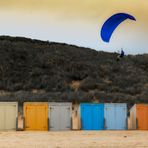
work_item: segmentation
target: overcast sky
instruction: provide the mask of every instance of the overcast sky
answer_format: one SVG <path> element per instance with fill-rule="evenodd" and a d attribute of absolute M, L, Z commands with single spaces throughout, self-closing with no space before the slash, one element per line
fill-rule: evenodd
<path fill-rule="evenodd" d="M 80 46 L 89 47 L 98 50 L 102 50 L 114 52 L 120 50 L 121 48 L 125 49 L 127 54 L 148 53 L 148 0 L 0 0 L 0 34 L 3 35 L 19 36 L 23 36 L 36 39 L 53 41 L 56 42 L 62 42 L 76 45 Z M 109 43 L 105 43 L 101 40 L 100 35 L 100 30 L 103 24 L 107 18 L 114 14 L 119 12 L 123 12 L 128 13 L 134 16 L 138 20 L 135 22 L 128 20 L 123 22 L 116 30 L 113 35 Z"/>

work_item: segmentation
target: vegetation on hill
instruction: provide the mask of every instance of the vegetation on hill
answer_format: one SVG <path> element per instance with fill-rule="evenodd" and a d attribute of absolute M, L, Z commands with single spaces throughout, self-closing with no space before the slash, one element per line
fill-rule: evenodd
<path fill-rule="evenodd" d="M 103 102 L 126 102 L 130 105 L 137 103 L 148 103 L 148 54 L 138 55 L 129 55 L 120 61 L 116 61 L 117 53 L 99 52 L 91 49 L 79 47 L 71 45 L 29 39 L 25 38 L 2 36 L 0 38 L 0 101 L 19 101 L 20 103 L 26 101 L 67 101 L 90 102 L 94 101 Z"/>

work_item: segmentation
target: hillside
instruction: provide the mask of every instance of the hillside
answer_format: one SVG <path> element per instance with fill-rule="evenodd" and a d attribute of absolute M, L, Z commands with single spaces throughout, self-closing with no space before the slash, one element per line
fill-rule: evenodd
<path fill-rule="evenodd" d="M 126 102 L 130 105 L 141 102 L 141 103 L 148 102 L 148 54 L 134 56 L 130 55 L 119 61 L 116 60 L 117 54 L 115 53 L 99 52 L 91 49 L 74 46 L 65 44 L 45 42 L 37 40 L 28 39 L 26 38 L 1 36 L 0 39 L 0 101 L 18 101 L 21 103 L 25 101 L 67 101 L 90 102 L 94 101 L 105 102 Z"/>

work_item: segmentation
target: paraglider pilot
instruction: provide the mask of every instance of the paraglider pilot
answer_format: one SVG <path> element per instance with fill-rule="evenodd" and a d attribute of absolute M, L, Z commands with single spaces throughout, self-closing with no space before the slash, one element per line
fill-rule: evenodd
<path fill-rule="evenodd" d="M 123 48 L 121 51 L 120 58 L 123 58 L 125 54 L 123 50 Z"/>
<path fill-rule="evenodd" d="M 125 56 L 125 53 L 122 48 L 121 51 L 120 55 L 117 56 L 117 61 L 118 61 Z"/>

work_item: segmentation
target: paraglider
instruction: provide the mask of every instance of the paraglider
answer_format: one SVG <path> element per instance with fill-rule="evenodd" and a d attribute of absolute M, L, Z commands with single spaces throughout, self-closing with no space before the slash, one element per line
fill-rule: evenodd
<path fill-rule="evenodd" d="M 133 17 L 133 16 L 126 13 L 119 13 L 115 14 L 108 19 L 107 20 L 103 25 L 101 31 L 101 37 L 104 42 L 109 42 L 113 33 L 118 26 L 120 24 L 127 19 L 129 19 L 135 21 L 136 21 L 135 17 Z"/>

